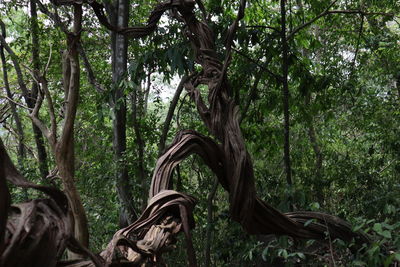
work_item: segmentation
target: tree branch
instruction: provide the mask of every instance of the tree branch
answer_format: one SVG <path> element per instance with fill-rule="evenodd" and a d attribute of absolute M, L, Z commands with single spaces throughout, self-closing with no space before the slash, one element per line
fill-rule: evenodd
<path fill-rule="evenodd" d="M 63 77 L 69 79 L 69 83 L 67 103 L 65 118 L 60 140 L 61 150 L 67 147 L 69 142 L 72 141 L 74 124 L 77 108 L 79 95 L 80 79 L 79 54 L 78 56 L 78 45 L 80 38 L 81 27 L 82 19 L 82 5 L 74 5 L 74 17 L 73 28 L 72 33 L 67 34 L 68 45 L 67 56 L 69 59 L 70 69 L 70 73 L 69 77 Z"/>
<path fill-rule="evenodd" d="M 100 84 L 97 80 L 94 73 L 91 65 L 86 54 L 86 53 L 81 44 L 80 43 L 78 47 L 79 53 L 83 61 L 84 66 L 86 70 L 88 79 L 90 84 L 100 93 L 104 93 L 106 91 L 103 85 Z"/>
<path fill-rule="evenodd" d="M 41 12 L 45 14 L 52 19 L 55 24 L 65 33 L 68 33 L 68 29 L 66 25 L 62 22 L 61 18 L 59 17 L 57 12 L 53 13 L 39 0 L 35 0 Z"/>
<path fill-rule="evenodd" d="M 38 93 L 35 105 L 32 111 L 29 115 L 29 116 L 34 124 L 38 127 L 44 136 L 48 139 L 52 146 L 54 146 L 55 142 L 52 141 L 54 141 L 51 137 L 51 133 L 49 129 L 39 118 L 39 111 L 42 104 L 43 100 L 42 94 L 40 90 L 38 90 Z"/>
<path fill-rule="evenodd" d="M 169 130 L 171 121 L 177 104 L 182 91 L 183 91 L 184 85 L 188 79 L 188 75 L 187 77 L 186 75 L 182 77 L 169 106 L 168 112 L 165 120 L 163 126 L 163 128 L 159 143 L 159 153 L 158 151 L 159 156 L 162 154 L 164 150 L 168 132 Z"/>
<path fill-rule="evenodd" d="M 44 92 L 49 109 L 50 123 L 51 123 L 50 130 L 50 140 L 55 143 L 57 139 L 57 125 L 55 113 L 54 106 L 50 92 L 48 88 L 48 83 L 45 77 L 41 76 L 39 79 L 42 86 L 42 89 Z"/>
<path fill-rule="evenodd" d="M 366 12 L 362 10 L 359 9 L 355 10 L 328 10 L 338 1 L 336 0 L 335 0 L 321 13 L 309 21 L 297 27 L 289 34 L 288 35 L 287 39 L 289 40 L 293 38 L 296 33 L 310 25 L 319 19 L 327 15 L 334 14 L 360 14 L 364 16 L 376 15 L 387 16 L 394 16 L 394 14 L 392 13 L 378 12 Z"/>
<path fill-rule="evenodd" d="M 249 61 L 255 64 L 261 69 L 276 79 L 279 84 L 282 80 L 282 77 L 279 75 L 273 72 L 253 59 L 252 58 L 241 51 L 235 48 L 232 48 L 232 50 L 236 52 L 238 54 L 245 58 Z"/>
<path fill-rule="evenodd" d="M 249 94 L 242 111 L 241 116 L 239 120 L 239 124 L 241 124 L 244 119 L 245 118 L 250 105 L 252 100 L 254 99 L 257 89 L 257 87 L 261 78 L 262 74 L 261 70 L 256 76 L 252 87 L 250 89 Z"/>
<path fill-rule="evenodd" d="M 4 37 L 5 35 L 5 26 L 4 22 L 0 19 L 0 25 L 2 33 L 0 36 L 0 41 L 2 45 L 6 50 L 10 56 L 17 74 L 17 80 L 22 92 L 26 98 L 27 102 L 30 102 L 29 93 L 27 92 L 29 92 L 26 86 L 22 72 L 16 55 L 6 41 Z M 30 106 L 30 103 L 27 103 L 28 106 Z"/>

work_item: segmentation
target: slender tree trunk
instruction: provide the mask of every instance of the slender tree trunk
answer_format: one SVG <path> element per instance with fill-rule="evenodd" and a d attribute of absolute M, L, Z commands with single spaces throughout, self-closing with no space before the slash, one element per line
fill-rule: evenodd
<path fill-rule="evenodd" d="M 286 175 L 286 181 L 288 186 L 292 188 L 292 179 L 290 153 L 290 129 L 289 98 L 288 73 L 289 64 L 288 55 L 289 51 L 286 33 L 286 9 L 285 5 L 287 0 L 281 0 L 281 34 L 282 56 L 282 95 L 284 115 L 284 163 Z M 290 192 L 289 199 L 289 204 L 290 210 L 293 210 L 293 200 Z"/>
<path fill-rule="evenodd" d="M 170 103 L 166 118 L 163 125 L 163 128 L 159 143 L 159 150 L 158 157 L 160 157 L 164 150 L 166 145 L 166 141 L 168 133 L 174 112 L 176 108 L 179 98 L 182 92 L 184 87 L 184 83 L 187 81 L 188 77 L 186 75 L 182 77 L 180 82 Z"/>
<path fill-rule="evenodd" d="M 112 62 L 112 77 L 114 89 L 112 107 L 114 111 L 113 128 L 113 144 L 115 159 L 117 163 L 116 178 L 116 182 L 117 192 L 121 206 L 120 219 L 120 227 L 124 227 L 132 223 L 137 217 L 135 210 L 132 203 L 133 199 L 130 186 L 127 166 L 124 160 L 124 156 L 126 149 L 126 98 L 124 93 L 124 89 L 119 86 L 119 84 L 127 70 L 127 39 L 124 35 L 112 32 L 111 34 Z M 129 9 L 129 0 L 116 0 L 111 8 L 109 8 L 111 22 L 118 27 L 126 27 L 128 23 Z"/>
<path fill-rule="evenodd" d="M 400 104 L 400 73 L 397 74 L 396 82 L 396 86 L 398 95 L 399 102 Z"/>
<path fill-rule="evenodd" d="M 58 139 L 57 123 L 53 105 L 46 78 L 42 75 L 36 72 L 36 77 L 41 85 L 49 107 L 49 114 L 51 126 L 49 129 L 40 119 L 38 115 L 42 100 L 42 94 L 37 99 L 35 104 L 29 96 L 29 94 L 17 57 L 1 35 L 0 39 L 12 59 L 17 76 L 19 85 L 28 105 L 34 106 L 30 114 L 32 120 L 42 133 L 48 140 L 54 153 L 56 163 L 59 170 L 64 189 L 68 198 L 74 222 L 74 229 L 75 237 L 81 245 L 88 247 L 89 242 L 89 238 L 86 215 L 80 198 L 74 183 L 74 124 L 77 110 L 80 85 L 80 72 L 78 48 L 80 39 L 82 16 L 82 6 L 79 4 L 74 4 L 74 19 L 72 32 L 67 35 L 67 51 L 63 60 L 63 66 L 65 66 L 63 73 L 63 81 L 65 93 L 65 101 L 66 105 L 65 116 L 60 137 Z M 69 255 L 74 258 L 79 256 L 72 253 Z M 5 24 L 0 20 L 2 28 Z"/>
<path fill-rule="evenodd" d="M 322 171 L 323 157 L 320 146 L 318 142 L 316 132 L 314 126 L 313 118 L 312 117 L 308 123 L 308 136 L 314 152 L 316 160 L 315 163 L 315 183 L 317 186 L 316 195 L 318 203 L 323 201 L 323 192 L 319 189 L 323 189 L 317 185 L 321 185 L 321 179 L 322 179 L 321 175 Z M 311 94 L 309 91 L 305 97 L 305 106 L 309 106 L 311 101 Z"/>
<path fill-rule="evenodd" d="M 13 96 L 10 89 L 8 78 L 8 73 L 6 64 L 6 60 L 3 45 L 0 44 L 0 54 L 2 65 L 4 84 L 6 91 L 7 96 L 9 100 L 9 103 L 12 115 L 14 119 L 18 137 L 18 151 L 17 155 L 19 168 L 24 169 L 24 162 L 26 157 L 26 153 L 24 143 L 25 135 L 23 129 L 22 123 L 19 115 L 17 111 L 16 104 L 12 101 Z M 28 200 L 28 191 L 24 187 L 23 192 L 25 200 Z M 4 27 L 2 27 L 1 33 L 4 38 L 6 38 L 6 31 Z"/>
<path fill-rule="evenodd" d="M 253 84 L 249 91 L 249 93 L 245 103 L 242 110 L 240 119 L 239 120 L 240 125 L 244 119 L 245 118 L 251 103 L 254 99 L 256 95 L 257 91 L 257 89 L 260 79 L 261 79 L 262 71 L 260 71 L 255 75 L 255 79 Z"/>
<path fill-rule="evenodd" d="M 74 20 L 73 31 L 74 37 L 68 37 L 67 43 L 68 49 L 63 63 L 69 70 L 63 73 L 63 79 L 64 87 L 67 91 L 65 95 L 66 99 L 66 106 L 64 123 L 61 135 L 57 143 L 53 147 L 56 161 L 63 184 L 64 190 L 68 197 L 74 221 L 74 235 L 80 244 L 86 247 L 89 247 L 89 238 L 87 218 L 80 196 L 75 186 L 74 177 L 75 169 L 74 162 L 75 158 L 74 147 L 74 125 L 79 98 L 80 80 L 80 70 L 78 44 L 80 37 L 82 13 L 82 5 L 74 5 Z M 69 258 L 80 258 L 81 256 L 73 253 L 69 253 Z M 64 86 L 68 83 L 68 88 Z"/>
<path fill-rule="evenodd" d="M 11 198 L 9 192 L 6 181 L 6 177 L 5 168 L 4 168 L 2 163 L 6 162 L 5 161 L 6 155 L 2 154 L 4 145 L 1 139 L 0 140 L 0 145 L 2 152 L 0 152 L 0 207 L 0 215 L 1 213 L 0 220 L 0 255 L 3 255 L 3 253 L 6 247 L 6 245 L 4 241 L 5 237 L 5 233 L 7 222 L 7 216 L 9 211 L 9 207 L 11 202 Z"/>
<path fill-rule="evenodd" d="M 73 136 L 72 139 L 66 146 L 61 145 L 60 143 L 56 145 L 55 150 L 55 158 L 56 162 L 65 192 L 68 198 L 71 209 L 71 218 L 75 221 L 71 224 L 74 226 L 74 237 L 79 241 L 82 246 L 89 247 L 89 241 L 88 224 L 86 214 L 79 194 L 75 185 L 75 181 L 74 174 L 75 170 L 74 163 L 75 154 L 74 156 L 74 149 Z M 81 257 L 80 255 L 73 253 L 69 251 L 68 256 L 72 259 Z"/>
<path fill-rule="evenodd" d="M 218 186 L 219 183 L 217 178 L 214 178 L 214 182 L 211 190 L 208 196 L 207 201 L 207 218 L 206 239 L 206 243 L 205 248 L 206 246 L 205 263 L 205 267 L 209 267 L 211 264 L 211 239 L 212 229 L 211 225 L 213 222 L 213 215 L 212 208 L 213 200 L 215 196 Z"/>
<path fill-rule="evenodd" d="M 30 15 L 31 13 L 30 23 L 32 39 L 32 55 L 33 69 L 39 72 L 40 68 L 39 47 L 39 30 L 37 18 L 37 11 L 36 4 L 35 0 L 30 0 Z M 42 179 L 46 178 L 48 174 L 47 153 L 44 143 L 43 136 L 39 128 L 32 122 L 32 127 L 34 135 L 37 151 L 38 152 L 39 168 Z M 38 84 L 34 82 L 32 84 L 31 94 L 32 102 L 35 103 L 37 98 L 38 90 Z M 32 106 L 29 108 L 33 108 L 33 104 Z"/>
<path fill-rule="evenodd" d="M 145 142 L 144 142 L 141 130 L 142 126 L 139 117 L 144 116 L 144 105 L 143 98 L 144 96 L 140 86 L 139 86 L 133 91 L 132 106 L 132 115 L 133 125 L 137 146 L 138 157 L 137 164 L 137 171 L 136 171 L 138 179 L 141 183 L 142 195 L 142 203 L 141 207 L 143 211 L 147 205 L 147 200 L 146 179 L 144 163 Z"/>
<path fill-rule="evenodd" d="M 26 156 L 24 144 L 24 133 L 21 121 L 19 115 L 17 111 L 16 104 L 12 101 L 13 96 L 10 89 L 9 85 L 8 74 L 6 63 L 6 60 L 4 51 L 4 47 L 0 44 L 0 55 L 2 64 L 2 68 L 4 83 L 4 88 L 5 86 L 7 96 L 9 100 L 9 104 L 13 118 L 14 118 L 15 124 L 17 130 L 18 138 L 18 162 L 21 168 L 23 167 L 23 162 Z M 5 35 L 5 31 L 1 31 L 4 38 L 6 37 Z"/>

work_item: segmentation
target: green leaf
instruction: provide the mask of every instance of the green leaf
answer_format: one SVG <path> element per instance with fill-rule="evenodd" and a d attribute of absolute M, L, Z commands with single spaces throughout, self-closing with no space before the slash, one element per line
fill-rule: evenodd
<path fill-rule="evenodd" d="M 384 237 L 389 239 L 392 238 L 391 232 L 387 230 L 380 232 L 377 233 Z"/>
<path fill-rule="evenodd" d="M 382 226 L 380 223 L 375 223 L 373 227 L 373 230 L 378 233 L 381 233 L 383 231 Z"/>
<path fill-rule="evenodd" d="M 299 258 L 304 259 L 306 259 L 306 257 L 303 253 L 299 252 L 296 253 L 296 254 Z"/>
<path fill-rule="evenodd" d="M 269 250 L 269 246 L 267 246 L 263 251 L 261 257 L 262 255 L 262 259 L 265 261 L 267 261 L 267 258 Z"/>
<path fill-rule="evenodd" d="M 366 266 L 366 263 L 362 261 L 358 260 L 354 260 L 356 261 L 353 261 L 353 265 L 356 266 Z"/>
<path fill-rule="evenodd" d="M 310 204 L 310 206 L 311 210 L 316 211 L 314 210 L 319 210 L 320 208 L 320 206 L 318 202 L 314 202 Z"/>
<path fill-rule="evenodd" d="M 285 259 L 289 258 L 288 257 L 288 253 L 286 249 L 279 249 L 278 254 L 278 256 L 280 256 L 284 258 Z"/>

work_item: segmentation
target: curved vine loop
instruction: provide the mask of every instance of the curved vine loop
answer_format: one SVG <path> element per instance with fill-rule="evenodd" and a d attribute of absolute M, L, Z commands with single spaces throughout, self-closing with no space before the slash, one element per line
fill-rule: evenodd
<path fill-rule="evenodd" d="M 52 0 L 56 4 L 89 4 L 102 24 L 109 29 L 136 38 L 146 36 L 156 29 L 157 23 L 165 11 L 173 10 L 176 18 L 184 23 L 185 33 L 191 44 L 194 51 L 196 63 L 202 66 L 202 71 L 187 81 L 184 86 L 195 103 L 201 118 L 215 140 L 190 130 L 179 132 L 170 146 L 157 162 L 152 180 L 149 194 L 150 200 L 146 210 L 136 222 L 125 228 L 117 231 L 107 248 L 100 254 L 100 259 L 81 247 L 81 251 L 91 257 L 91 261 L 66 261 L 58 262 L 58 266 L 121 266 L 126 264 L 130 266 L 138 266 L 142 264 L 162 264 L 162 253 L 172 248 L 177 234 L 184 231 L 187 241 L 189 266 L 196 266 L 196 260 L 189 230 L 194 227 L 193 210 L 196 201 L 193 197 L 172 190 L 172 171 L 181 161 L 194 153 L 200 156 L 208 167 L 215 173 L 224 189 L 229 192 L 230 212 L 231 217 L 242 225 L 249 234 L 270 234 L 287 235 L 298 238 L 324 239 L 326 230 L 333 239 L 337 237 L 346 240 L 360 238 L 365 241 L 366 237 L 352 232 L 349 224 L 334 216 L 316 212 L 293 212 L 283 214 L 260 199 L 256 194 L 252 161 L 244 142 L 238 120 L 240 111 L 231 97 L 232 93 L 226 73 L 230 59 L 230 46 L 239 21 L 243 17 L 246 1 L 242 0 L 238 16 L 228 31 L 224 64 L 218 57 L 214 43 L 214 34 L 208 25 L 196 18 L 194 11 L 196 0 L 173 0 L 158 4 L 149 17 L 147 25 L 143 27 L 131 27 L 119 29 L 109 23 L 104 13 L 103 6 L 92 0 Z M 54 260 L 58 258 L 66 243 L 73 247 L 74 243 L 70 238 L 71 234 L 70 226 L 65 213 L 68 208 L 65 196 L 58 190 L 32 184 L 21 178 L 6 154 L 2 145 L 0 155 L 3 169 L 0 167 L 0 187 L 4 182 L 4 176 L 16 185 L 41 190 L 50 196 L 52 200 L 39 200 L 13 207 L 21 211 L 18 225 L 8 219 L 8 225 L 5 231 L 3 216 L 0 222 L 0 252 L 6 250 L 2 254 L 2 261 L 7 251 L 15 253 L 14 241 L 7 245 L 10 240 L 16 240 L 22 236 L 19 231 L 28 223 L 31 234 L 45 232 L 50 239 L 43 242 L 56 248 L 49 257 L 48 264 L 42 266 L 53 266 Z M 0 206 L 1 215 L 8 207 L 9 199 L 7 189 L 0 188 L 2 201 L 5 205 Z M 204 102 L 197 87 L 205 84 L 208 88 L 208 106 Z M 33 249 L 28 252 L 41 253 L 41 259 L 46 251 L 40 248 L 39 243 L 31 243 Z M 40 222 L 40 227 L 31 223 L 33 218 L 27 213 L 35 213 L 35 222 Z M 305 222 L 312 219 L 311 223 L 305 226 Z M 49 220 L 55 223 L 49 225 Z M 60 234 L 56 235 L 55 228 Z"/>

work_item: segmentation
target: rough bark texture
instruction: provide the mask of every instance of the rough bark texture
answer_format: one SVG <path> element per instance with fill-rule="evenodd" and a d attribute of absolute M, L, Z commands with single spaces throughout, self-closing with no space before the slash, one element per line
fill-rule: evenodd
<path fill-rule="evenodd" d="M 69 85 L 65 119 L 61 136 L 59 141 L 56 146 L 55 153 L 56 161 L 59 168 L 60 175 L 63 180 L 63 184 L 69 200 L 74 220 L 74 233 L 77 240 L 83 246 L 88 247 L 89 236 L 86 216 L 81 199 L 74 183 L 74 173 L 75 169 L 74 164 L 75 157 L 74 150 L 74 125 L 78 103 L 80 83 L 80 72 L 78 48 L 78 44 L 80 36 L 82 19 L 82 5 L 74 5 L 74 18 L 73 31 L 67 42 L 68 48 L 67 57 L 69 58 L 70 70 L 70 76 L 64 76 L 64 83 L 68 80 Z"/>
<path fill-rule="evenodd" d="M 124 159 L 124 155 L 126 150 L 126 99 L 124 89 L 120 84 L 120 83 L 127 71 L 127 39 L 124 35 L 111 31 L 112 63 L 113 97 L 111 104 L 114 112 L 113 125 L 113 144 L 115 159 L 117 163 L 116 176 L 116 182 L 117 192 L 121 206 L 119 227 L 124 227 L 132 223 L 138 217 L 133 206 L 133 200 L 129 183 L 129 179 L 128 170 Z M 114 2 L 113 5 L 110 5 L 110 20 L 118 27 L 122 28 L 127 26 L 129 11 L 129 0 L 119 0 Z"/>
<path fill-rule="evenodd" d="M 40 129 L 42 133 L 48 140 L 53 151 L 65 192 L 68 198 L 74 223 L 73 224 L 75 236 L 79 243 L 84 246 L 88 247 L 88 235 L 87 218 L 78 192 L 74 184 L 74 123 L 77 109 L 80 83 L 80 71 L 78 53 L 78 45 L 80 38 L 82 15 L 82 6 L 79 4 L 74 4 L 74 19 L 72 28 L 72 32 L 67 33 L 67 49 L 64 55 L 63 66 L 63 82 L 65 93 L 65 115 L 60 137 L 57 133 L 57 125 L 54 108 L 47 81 L 44 74 L 35 73 L 36 79 L 41 84 L 43 93 L 49 107 L 50 125 L 50 129 L 40 119 L 38 115 L 43 99 L 43 95 L 39 93 L 35 102 L 30 98 L 18 60 L 15 54 L 5 41 L 1 35 L 0 40 L 4 47 L 11 57 L 17 74 L 18 83 L 27 103 L 33 106 L 30 116 L 33 122 Z M 1 19 L 0 24 L 4 25 Z"/>
<path fill-rule="evenodd" d="M 92 264 L 98 266 L 102 265 L 101 258 L 96 256 L 78 243 L 73 236 L 72 223 L 69 219 L 68 215 L 69 207 L 67 197 L 59 190 L 55 188 L 33 184 L 20 175 L 7 154 L 4 146 L 0 138 L 0 215 L 0 266 L 5 267 L 12 266 L 19 267 L 34 266 L 32 267 L 55 266 L 61 257 L 66 247 L 67 248 L 77 253 L 90 257 Z M 12 184 L 19 187 L 36 189 L 46 194 L 50 198 L 33 200 L 20 204 L 10 206 L 10 200 L 7 187 L 5 182 L 6 180 Z M 7 219 L 7 226 L 3 225 Z"/>
<path fill-rule="evenodd" d="M 211 237 L 212 233 L 213 215 L 212 209 L 213 207 L 213 202 L 215 195 L 217 191 L 218 185 L 219 184 L 218 179 L 215 178 L 214 181 L 213 185 L 207 199 L 207 226 L 206 231 L 205 260 L 205 267 L 209 267 L 211 263 L 211 241 L 212 243 Z"/>
<path fill-rule="evenodd" d="M 315 161 L 315 185 L 319 185 L 323 183 L 322 179 L 323 163 L 323 154 L 320 147 L 319 143 L 317 139 L 317 136 L 314 125 L 314 119 L 315 118 L 311 117 L 309 122 L 308 123 L 308 134 L 315 156 L 316 160 Z M 318 202 L 322 202 L 324 199 L 322 190 L 318 190 L 316 193 L 317 199 Z M 305 97 L 305 105 L 309 107 L 311 100 L 311 94 L 309 91 Z"/>
<path fill-rule="evenodd" d="M 195 102 L 201 117 L 215 139 L 200 134 L 194 131 L 188 130 L 179 132 L 172 143 L 158 161 L 153 176 L 149 196 L 149 203 L 146 209 L 136 222 L 118 231 L 104 251 L 100 253 L 101 259 L 97 262 L 87 260 L 62 262 L 61 266 L 141 266 L 141 264 L 162 265 L 161 254 L 169 249 L 175 241 L 175 235 L 182 231 L 185 235 L 187 243 L 188 266 L 197 266 L 196 258 L 191 239 L 190 229 L 194 227 L 193 212 L 195 201 L 192 197 L 172 190 L 172 173 L 179 163 L 192 154 L 197 154 L 214 173 L 222 187 L 229 193 L 230 211 L 231 217 L 242 225 L 249 234 L 275 234 L 303 238 L 324 239 L 327 229 L 330 237 L 346 240 L 359 237 L 364 240 L 366 238 L 352 232 L 350 225 L 338 218 L 330 215 L 316 212 L 292 212 L 283 214 L 260 199 L 255 193 L 253 169 L 250 157 L 245 147 L 238 121 L 238 109 L 233 100 L 226 73 L 230 57 L 231 43 L 239 21 L 243 16 L 246 1 L 242 1 L 238 16 L 229 29 L 226 45 L 226 57 L 224 62 L 219 61 L 214 46 L 213 34 L 208 25 L 196 19 L 194 12 L 194 1 L 184 1 L 174 0 L 157 5 L 149 18 L 148 25 L 144 27 L 122 28 L 115 29 L 106 19 L 101 5 L 92 1 L 88 2 L 95 10 L 101 22 L 110 29 L 135 37 L 141 37 L 151 33 L 163 13 L 172 8 L 175 12 L 175 16 L 185 23 L 187 35 L 195 52 L 196 62 L 202 66 L 202 71 L 193 76 L 185 83 L 185 87 Z M 200 84 L 207 85 L 209 89 L 208 101 L 210 105 L 206 106 L 197 88 Z M 309 219 L 315 219 L 309 225 L 303 226 Z M 66 0 L 61 3 L 74 3 L 75 0 Z"/>
<path fill-rule="evenodd" d="M 288 56 L 289 51 L 286 32 L 286 0 L 281 0 L 281 35 L 282 57 L 282 97 L 284 117 L 284 165 L 286 176 L 286 181 L 288 186 L 291 187 L 293 182 L 292 179 L 291 165 L 290 152 L 290 124 L 289 101 L 289 91 L 288 78 L 289 60 Z M 289 203 L 289 207 L 292 212 L 293 210 L 293 200 L 290 192 L 288 198 Z M 291 190 L 288 191 L 291 192 Z"/>
<path fill-rule="evenodd" d="M 37 9 L 35 0 L 30 0 L 30 11 L 31 15 L 30 19 L 30 23 L 32 39 L 32 58 L 33 68 L 36 72 L 40 70 L 39 43 L 39 28 L 37 18 Z M 35 141 L 38 154 L 39 168 L 41 176 L 44 180 L 48 174 L 47 153 L 44 143 L 43 136 L 39 128 L 32 122 L 32 127 L 34 134 Z M 33 81 L 31 91 L 31 96 L 33 103 L 35 103 L 38 95 L 38 84 Z M 33 104 L 30 108 L 33 108 Z"/>
<path fill-rule="evenodd" d="M 140 85 L 134 89 L 133 93 L 132 102 L 132 120 L 134 131 L 137 150 L 138 158 L 137 156 L 136 176 L 139 183 L 140 181 L 143 196 L 141 206 L 141 210 L 145 209 L 147 204 L 147 200 L 145 190 L 146 192 L 146 182 L 145 161 L 144 157 L 145 151 L 145 142 L 143 138 L 142 131 L 142 127 L 141 118 L 145 115 L 144 104 L 144 94 Z"/>

